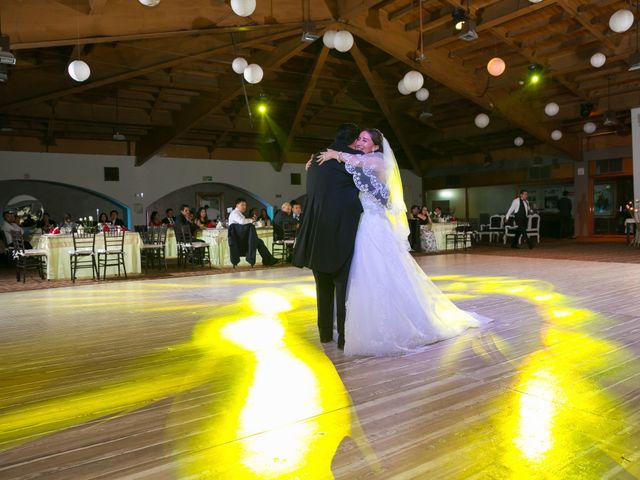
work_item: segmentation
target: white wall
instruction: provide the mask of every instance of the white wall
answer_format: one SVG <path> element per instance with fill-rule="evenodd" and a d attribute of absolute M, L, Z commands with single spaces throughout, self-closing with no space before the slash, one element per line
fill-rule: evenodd
<path fill-rule="evenodd" d="M 465 188 L 452 188 L 450 189 L 430 190 L 425 192 L 426 204 L 431 211 L 432 209 L 432 201 L 449 201 L 450 211 L 454 216 L 461 218 L 466 217 Z M 419 200 L 416 204 L 421 205 Z"/>
<path fill-rule="evenodd" d="M 281 172 L 276 172 L 267 162 L 255 162 L 155 157 L 139 167 L 134 167 L 134 157 L 118 156 L 17 152 L 0 152 L 0 180 L 23 179 L 45 180 L 80 186 L 109 196 L 131 208 L 132 224 L 144 223 L 144 212 L 146 207 L 159 198 L 176 189 L 203 182 L 203 176 L 212 176 L 212 181 L 233 185 L 252 192 L 269 203 L 277 205 L 305 194 L 305 173 L 303 164 L 284 164 Z M 420 197 L 421 179 L 409 171 L 401 171 L 409 204 L 415 196 Z M 104 167 L 119 167 L 120 182 L 104 182 Z M 302 185 L 290 185 L 290 173 L 302 173 Z M 143 192 L 144 198 L 136 197 Z M 95 213 L 88 210 L 87 215 Z"/>

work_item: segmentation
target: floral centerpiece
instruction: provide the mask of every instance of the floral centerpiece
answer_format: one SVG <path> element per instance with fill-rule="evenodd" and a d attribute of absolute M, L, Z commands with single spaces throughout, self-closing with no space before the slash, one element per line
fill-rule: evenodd
<path fill-rule="evenodd" d="M 86 217 L 80 217 L 78 220 L 78 233 L 96 233 L 98 227 L 97 223 L 91 215 Z"/>
<path fill-rule="evenodd" d="M 27 227 L 35 225 L 38 220 L 40 220 L 41 216 L 43 212 L 36 213 L 32 212 L 31 205 L 27 205 L 18 209 L 16 213 L 16 219 L 18 224 L 22 226 Z"/>

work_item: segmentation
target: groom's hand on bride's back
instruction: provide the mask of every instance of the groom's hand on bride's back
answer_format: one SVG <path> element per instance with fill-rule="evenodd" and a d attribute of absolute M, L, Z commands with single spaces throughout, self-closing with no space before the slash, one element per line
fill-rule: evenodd
<path fill-rule="evenodd" d="M 311 166 L 314 162 L 314 159 L 317 163 L 318 161 L 318 155 L 317 153 L 315 154 L 311 154 L 309 159 L 307 163 L 306 162 L 305 170 L 308 171 Z"/>

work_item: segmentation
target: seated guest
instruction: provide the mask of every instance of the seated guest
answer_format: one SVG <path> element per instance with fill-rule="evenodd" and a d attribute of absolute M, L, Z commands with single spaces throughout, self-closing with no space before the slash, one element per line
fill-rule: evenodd
<path fill-rule="evenodd" d="M 63 218 L 63 222 L 59 225 L 61 229 L 65 229 L 67 233 L 71 233 L 76 231 L 76 225 L 74 221 L 72 219 L 70 214 L 66 213 Z"/>
<path fill-rule="evenodd" d="M 207 216 L 207 211 L 206 207 L 200 207 L 198 210 L 194 220 L 194 224 L 196 225 L 198 229 L 203 230 L 207 229 L 209 224 L 209 220 Z"/>
<path fill-rule="evenodd" d="M 159 215 L 158 211 L 153 211 L 150 218 L 149 225 L 151 227 L 155 227 L 164 225 Z"/>
<path fill-rule="evenodd" d="M 420 210 L 416 217 L 418 220 L 420 225 L 424 225 L 431 224 L 433 223 L 427 207 L 423 206 Z"/>
<path fill-rule="evenodd" d="M 107 215 L 106 212 L 101 212 L 103 213 L 100 213 L 98 221 L 99 224 L 106 224 L 110 223 Z"/>
<path fill-rule="evenodd" d="M 244 215 L 247 209 L 246 199 L 242 198 L 238 198 L 236 201 L 234 211 L 233 209 L 229 215 L 229 226 L 236 224 L 242 225 L 253 224 L 257 218 L 246 218 Z M 263 260 L 263 264 L 266 266 L 272 266 L 279 262 L 274 258 L 262 239 L 258 238 L 256 242 L 257 249 Z"/>
<path fill-rule="evenodd" d="M 407 213 L 407 216 L 408 220 L 412 220 L 417 219 L 417 216 L 420 211 L 420 209 L 418 205 L 412 205 L 410 209 Z"/>
<path fill-rule="evenodd" d="M 110 213 L 111 224 L 115 226 L 124 227 L 125 227 L 125 225 L 123 221 L 118 217 L 118 213 L 116 210 L 112 210 Z"/>
<path fill-rule="evenodd" d="M 168 226 L 171 226 L 175 224 L 175 220 L 174 213 L 172 208 L 167 208 L 165 212 L 166 216 L 162 219 L 162 223 Z"/>
<path fill-rule="evenodd" d="M 258 209 L 254 207 L 255 208 L 251 208 L 249 212 L 249 218 L 255 218 L 256 220 L 256 222 L 259 218 L 259 213 Z"/>
<path fill-rule="evenodd" d="M 274 229 L 274 240 L 280 240 L 284 239 L 284 232 L 285 224 L 295 224 L 296 222 L 292 216 L 292 205 L 288 202 L 284 202 L 281 207 L 281 210 L 276 213 L 274 217 L 273 225 Z"/>
<path fill-rule="evenodd" d="M 267 210 L 263 207 L 260 211 L 260 216 L 259 214 L 258 220 L 262 221 L 265 226 L 271 226 L 271 219 L 268 215 Z"/>
<path fill-rule="evenodd" d="M 302 210 L 302 205 L 296 202 L 296 204 L 292 206 L 292 211 L 291 215 L 298 225 L 299 223 L 301 218 Z"/>
<path fill-rule="evenodd" d="M 439 221 L 442 217 L 442 210 L 439 208 L 441 207 L 435 207 L 431 216 L 432 218 L 432 220 Z"/>
<path fill-rule="evenodd" d="M 4 211 L 3 214 L 4 223 L 2 224 L 1 228 L 4 234 L 7 246 L 12 248 L 14 241 L 14 237 L 17 235 L 23 235 L 23 229 L 17 223 L 15 213 L 10 211 Z M 25 249 L 33 249 L 30 243 L 24 240 Z"/>
<path fill-rule="evenodd" d="M 42 219 L 37 222 L 37 227 L 43 230 L 44 233 L 49 232 L 49 231 L 57 226 L 56 222 L 50 218 L 50 216 L 48 212 L 44 212 L 42 218 Z"/>
<path fill-rule="evenodd" d="M 175 222 L 175 226 L 178 227 L 188 226 L 191 233 L 192 237 L 195 237 L 196 233 L 200 230 L 197 225 L 193 222 L 192 217 L 192 213 L 189 206 L 184 203 L 180 208 L 180 214 L 176 217 Z M 193 241 L 200 242 L 204 240 L 194 238 Z"/>

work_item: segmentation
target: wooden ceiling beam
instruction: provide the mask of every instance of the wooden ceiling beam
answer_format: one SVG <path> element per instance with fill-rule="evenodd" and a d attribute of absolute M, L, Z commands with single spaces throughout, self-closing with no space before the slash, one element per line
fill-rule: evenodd
<path fill-rule="evenodd" d="M 479 33 L 488 30 L 517 18 L 547 7 L 558 2 L 560 0 L 546 0 L 543 2 L 535 3 L 519 0 L 503 0 L 482 8 L 471 7 L 471 13 L 475 17 L 476 25 L 475 31 Z M 450 29 L 446 28 L 440 29 L 423 33 L 423 41 L 425 48 L 439 48 L 458 40 L 458 35 Z M 453 6 L 460 6 L 456 0 L 444 0 Z"/>
<path fill-rule="evenodd" d="M 485 89 L 478 80 L 472 69 L 466 68 L 442 51 L 438 50 L 428 52 L 429 62 L 416 63 L 411 57 L 418 42 L 400 26 L 383 20 L 379 31 L 362 22 L 353 20 L 350 25 L 350 30 L 377 48 L 401 60 L 409 67 L 417 70 L 487 110 L 495 109 L 514 125 L 528 132 L 540 140 L 551 144 L 575 160 L 581 159 L 580 146 L 576 140 L 566 137 L 554 143 L 550 138 L 550 131 L 534 119 L 530 114 L 531 104 L 517 92 L 512 92 L 505 88 Z M 380 35 L 380 31 L 385 31 L 385 36 Z"/>
<path fill-rule="evenodd" d="M 613 52 L 615 52 L 618 46 L 611 37 L 607 36 L 606 33 L 601 30 L 591 22 L 591 18 L 585 18 L 585 14 L 579 10 L 579 3 L 574 0 L 561 0 L 557 3 L 568 13 L 586 30 L 594 37 L 605 46 L 609 48 Z"/>
<path fill-rule="evenodd" d="M 280 159 L 276 163 L 275 167 L 276 171 L 280 171 L 283 163 L 290 150 L 293 140 L 301 127 L 302 117 L 306 109 L 312 94 L 316 87 L 319 75 L 323 68 L 327 59 L 329 53 L 329 49 L 323 45 L 312 70 L 303 94 L 298 105 L 284 145 Z"/>
<path fill-rule="evenodd" d="M 412 166 L 414 171 L 418 176 L 422 177 L 423 173 L 420 165 L 415 157 L 409 141 L 405 134 L 405 132 L 399 123 L 397 116 L 389 107 L 385 94 L 383 85 L 386 83 L 376 73 L 371 71 L 366 58 L 361 52 L 355 42 L 350 52 L 360 71 L 387 120 L 390 124 L 393 131 Z"/>
<path fill-rule="evenodd" d="M 161 70 L 187 63 L 213 55 L 231 50 L 236 47 L 246 47 L 268 40 L 276 40 L 298 34 L 300 29 L 296 29 L 240 41 L 234 43 L 228 43 L 218 46 L 194 52 L 183 52 L 178 57 L 174 51 L 170 60 L 163 61 L 149 65 L 140 66 L 115 75 L 110 74 L 103 77 L 77 86 L 38 94 L 29 98 L 13 99 L 11 95 L 6 95 L 0 102 L 0 112 L 23 107 L 73 94 L 90 90 L 95 88 L 138 77 Z"/>
<path fill-rule="evenodd" d="M 136 166 L 142 165 L 175 139 L 181 136 L 200 121 L 220 107 L 244 92 L 239 76 L 232 71 L 219 81 L 222 90 L 219 96 L 203 98 L 193 102 L 187 107 L 181 110 L 176 114 L 172 125 L 164 127 L 156 127 L 136 145 Z M 309 45 L 300 41 L 298 34 L 294 37 L 281 43 L 274 52 L 258 55 L 253 61 L 262 66 L 266 78 L 274 68 L 275 70 Z"/>
<path fill-rule="evenodd" d="M 108 1 L 109 0 L 88 0 L 89 6 L 89 15 L 99 15 L 103 13 L 105 8 Z"/>

